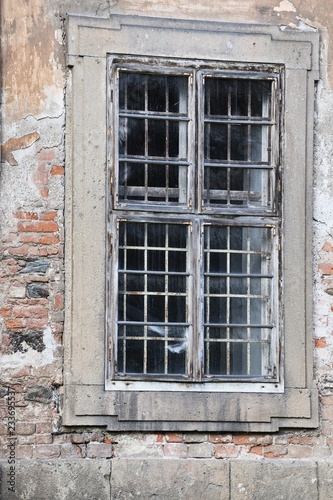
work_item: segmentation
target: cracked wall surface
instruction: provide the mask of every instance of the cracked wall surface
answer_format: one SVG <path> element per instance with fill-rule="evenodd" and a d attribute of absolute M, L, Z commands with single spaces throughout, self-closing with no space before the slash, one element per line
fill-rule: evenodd
<path fill-rule="evenodd" d="M 1 11 L 2 92 L 0 196 L 0 333 L 1 349 L 0 382 L 0 461 L 7 468 L 8 446 L 6 419 L 8 386 L 16 391 L 17 444 L 15 457 L 29 470 L 38 470 L 34 462 L 43 464 L 45 477 L 49 477 L 49 460 L 53 460 L 69 486 L 78 470 L 76 462 L 65 471 L 64 462 L 95 460 L 94 477 L 103 477 L 98 487 L 100 498 L 126 498 L 122 491 L 134 498 L 141 487 L 142 471 L 153 470 L 152 477 L 158 476 L 159 460 L 187 458 L 192 471 L 195 460 L 204 460 L 205 471 L 214 478 L 207 487 L 201 474 L 199 480 L 190 474 L 194 486 L 198 480 L 200 491 L 210 490 L 209 498 L 223 498 L 223 484 L 217 480 L 215 465 L 209 470 L 209 460 L 220 463 L 233 461 L 235 498 L 253 494 L 249 478 L 258 471 L 255 461 L 295 461 L 305 463 L 297 471 L 298 477 L 319 478 L 323 493 L 314 489 L 313 498 L 329 499 L 333 477 L 333 143 L 333 17 L 332 0 L 150 0 L 16 0 L 2 0 Z M 320 427 L 314 430 L 287 431 L 266 435 L 257 434 L 147 433 L 111 433 L 102 428 L 66 429 L 62 427 L 64 290 L 64 217 L 66 85 L 65 20 L 68 13 L 109 18 L 114 14 L 209 20 L 227 22 L 273 24 L 283 29 L 300 31 L 318 29 L 321 37 L 320 74 L 315 97 L 315 126 L 313 196 L 313 335 L 314 371 L 320 395 Z M 170 495 L 186 498 L 185 486 L 178 474 L 177 485 Z M 114 495 L 110 494 L 108 479 L 110 461 L 116 461 L 113 479 Z M 123 483 L 124 474 L 134 474 L 138 481 L 133 488 Z M 23 480 L 20 487 L 26 498 L 37 498 L 33 485 L 29 485 L 30 497 Z M 242 480 L 239 459 L 250 461 L 249 469 Z M 252 498 L 267 498 L 267 490 L 260 483 L 258 496 Z M 298 478 L 296 495 L 305 496 Z M 169 478 L 177 467 L 170 464 Z M 61 492 L 60 482 L 52 477 Z"/>

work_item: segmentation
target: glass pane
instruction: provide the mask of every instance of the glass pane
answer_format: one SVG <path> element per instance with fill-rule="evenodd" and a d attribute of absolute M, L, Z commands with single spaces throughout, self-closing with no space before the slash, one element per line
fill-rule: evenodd
<path fill-rule="evenodd" d="M 189 286 L 189 225 L 128 221 L 119 220 L 119 261 L 122 267 L 118 275 L 118 373 L 132 375 L 159 374 L 164 377 L 168 375 L 186 375 L 188 368 L 188 338 L 189 324 L 188 320 L 189 298 L 188 294 Z M 138 356 L 134 357 L 136 348 Z"/>
<path fill-rule="evenodd" d="M 270 301 L 272 284 L 271 271 L 271 258 L 273 235 L 273 229 L 268 227 L 232 226 L 204 225 L 204 294 L 205 362 L 205 376 L 231 376 L 235 377 L 269 375 L 269 357 L 270 332 L 273 327 Z"/>
<path fill-rule="evenodd" d="M 129 373 L 138 373 L 136 374 L 142 373 L 143 368 L 144 364 L 144 345 L 142 341 L 133 340 L 129 340 L 125 342 L 126 354 L 126 371 Z"/>
<path fill-rule="evenodd" d="M 121 111 L 128 110 L 134 111 L 135 110 L 144 110 L 145 106 L 145 89 L 142 83 L 143 78 L 141 74 L 138 73 L 120 72 L 119 85 L 119 107 Z"/>
<path fill-rule="evenodd" d="M 228 116 L 229 90 L 229 80 L 225 79 L 217 78 L 206 78 L 205 83 L 205 115 L 210 116 L 208 115 L 215 116 L 213 115 Z"/>
<path fill-rule="evenodd" d="M 180 76 L 130 72 L 119 70 L 119 101 L 118 142 L 119 146 L 117 195 L 119 201 L 152 204 L 187 203 L 188 161 L 188 76 Z"/>
<path fill-rule="evenodd" d="M 164 374 L 165 353 L 164 346 L 164 342 L 159 340 L 155 341 L 156 340 L 151 340 L 147 342 L 147 373 Z"/>
<path fill-rule="evenodd" d="M 205 76 L 204 99 L 204 132 L 203 201 L 205 206 L 209 206 L 234 209 L 247 208 L 271 209 L 271 170 L 257 168 L 263 165 L 272 166 L 272 123 L 266 123 L 272 119 L 272 81 L 236 78 L 219 78 L 211 76 Z"/>
<path fill-rule="evenodd" d="M 271 81 L 260 80 L 256 81 L 252 80 L 251 83 L 251 116 L 269 118 L 271 114 L 271 103 L 272 85 Z"/>
<path fill-rule="evenodd" d="M 228 160 L 228 127 L 224 124 L 219 124 L 211 123 L 206 125 L 205 130 L 205 160 Z"/>
<path fill-rule="evenodd" d="M 227 345 L 224 343 L 216 343 L 212 344 L 208 343 L 210 344 L 206 344 L 205 355 L 205 361 L 206 373 L 209 375 L 215 375 L 219 376 L 227 374 Z"/>

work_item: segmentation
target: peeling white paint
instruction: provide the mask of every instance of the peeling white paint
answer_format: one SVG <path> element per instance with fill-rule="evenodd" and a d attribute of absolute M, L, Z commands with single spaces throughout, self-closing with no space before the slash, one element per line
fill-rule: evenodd
<path fill-rule="evenodd" d="M 54 33 L 55 33 L 55 40 L 61 45 L 63 45 L 63 41 L 62 30 L 60 29 L 56 29 Z"/>
<path fill-rule="evenodd" d="M 36 351 L 26 344 L 22 342 L 22 346 L 28 351 L 24 352 L 18 352 L 8 355 L 3 355 L 1 358 L 0 373 L 6 370 L 31 366 L 32 367 L 44 366 L 52 363 L 54 359 L 54 352 L 56 348 L 56 343 L 53 336 L 52 331 L 50 326 L 47 326 L 43 332 L 43 341 L 46 348 L 41 352 Z"/>
<path fill-rule="evenodd" d="M 282 0 L 277 8 L 275 6 L 273 10 L 277 12 L 296 12 L 296 9 L 294 5 L 288 0 Z"/>

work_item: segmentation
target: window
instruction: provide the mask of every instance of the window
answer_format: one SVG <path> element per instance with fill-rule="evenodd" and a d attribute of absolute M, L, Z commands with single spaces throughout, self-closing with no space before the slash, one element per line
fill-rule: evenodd
<path fill-rule="evenodd" d="M 319 65 L 319 33 L 268 26 L 163 19 L 113 15 L 110 19 L 68 16 L 68 73 L 66 95 L 66 281 L 64 426 L 101 426 L 113 431 L 229 431 L 274 432 L 281 428 L 317 427 L 318 397 L 312 374 L 311 218 L 314 94 Z"/>
<path fill-rule="evenodd" d="M 277 300 L 279 213 L 276 193 L 279 159 L 279 105 L 281 69 L 275 66 L 249 70 L 210 69 L 196 61 L 196 68 L 163 66 L 163 61 L 155 61 L 150 65 L 111 63 L 113 104 L 113 125 L 114 133 L 112 174 L 114 189 L 111 207 L 110 234 L 113 238 L 112 281 L 110 299 L 111 321 L 111 377 L 120 380 L 171 380 L 201 382 L 241 380 L 278 382 L 278 304 Z"/>

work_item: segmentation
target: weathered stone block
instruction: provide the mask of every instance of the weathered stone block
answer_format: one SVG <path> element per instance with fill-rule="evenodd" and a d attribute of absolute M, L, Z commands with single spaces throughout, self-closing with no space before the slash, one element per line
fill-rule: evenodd
<path fill-rule="evenodd" d="M 191 458 L 212 458 L 213 446 L 211 443 L 196 443 L 194 444 L 189 444 L 188 447 L 188 457 Z"/>
<path fill-rule="evenodd" d="M 230 497 L 234 500 L 252 499 L 259 500 L 267 500 L 267 498 L 289 500 L 302 499 L 317 499 L 317 486 L 316 463 L 313 461 L 302 461 L 282 460 L 278 462 L 262 461 L 244 461 L 240 460 L 231 462 L 231 484 Z"/>
<path fill-rule="evenodd" d="M 30 298 L 47 298 L 49 295 L 48 285 L 41 285 L 37 283 L 32 283 L 27 285 L 27 293 Z"/>
<path fill-rule="evenodd" d="M 34 261 L 28 262 L 27 263 L 24 268 L 22 268 L 19 272 L 19 274 L 34 274 L 32 273 L 39 274 L 45 274 L 50 265 L 50 262 L 46 260 L 38 260 Z"/>
<path fill-rule="evenodd" d="M 34 386 L 31 386 L 28 390 L 24 398 L 26 400 L 34 401 L 47 404 L 47 403 L 51 402 L 53 393 L 52 388 L 38 385 Z"/>
<path fill-rule="evenodd" d="M 229 500 L 229 464 L 225 462 L 206 460 L 192 460 L 164 459 L 150 460 L 128 459 L 113 459 L 112 464 L 111 487 L 111 500 L 122 500 L 138 498 L 142 499 L 155 498 L 159 500 L 182 499 L 187 500 L 194 499 Z"/>
<path fill-rule="evenodd" d="M 333 498 L 333 461 L 319 461 L 318 464 L 319 491 L 319 500 L 328 500 Z"/>
<path fill-rule="evenodd" d="M 2 489 L 0 492 L 0 498 L 11 500 L 25 499 L 30 500 L 62 500 L 66 499 L 75 500 L 110 500 L 110 472 L 111 468 L 110 461 L 102 460 L 69 460 L 27 461 L 23 460 L 16 462 L 15 470 L 15 493 L 8 491 L 7 479 L 10 465 L 5 462 L 1 462 L 2 472 Z"/>

